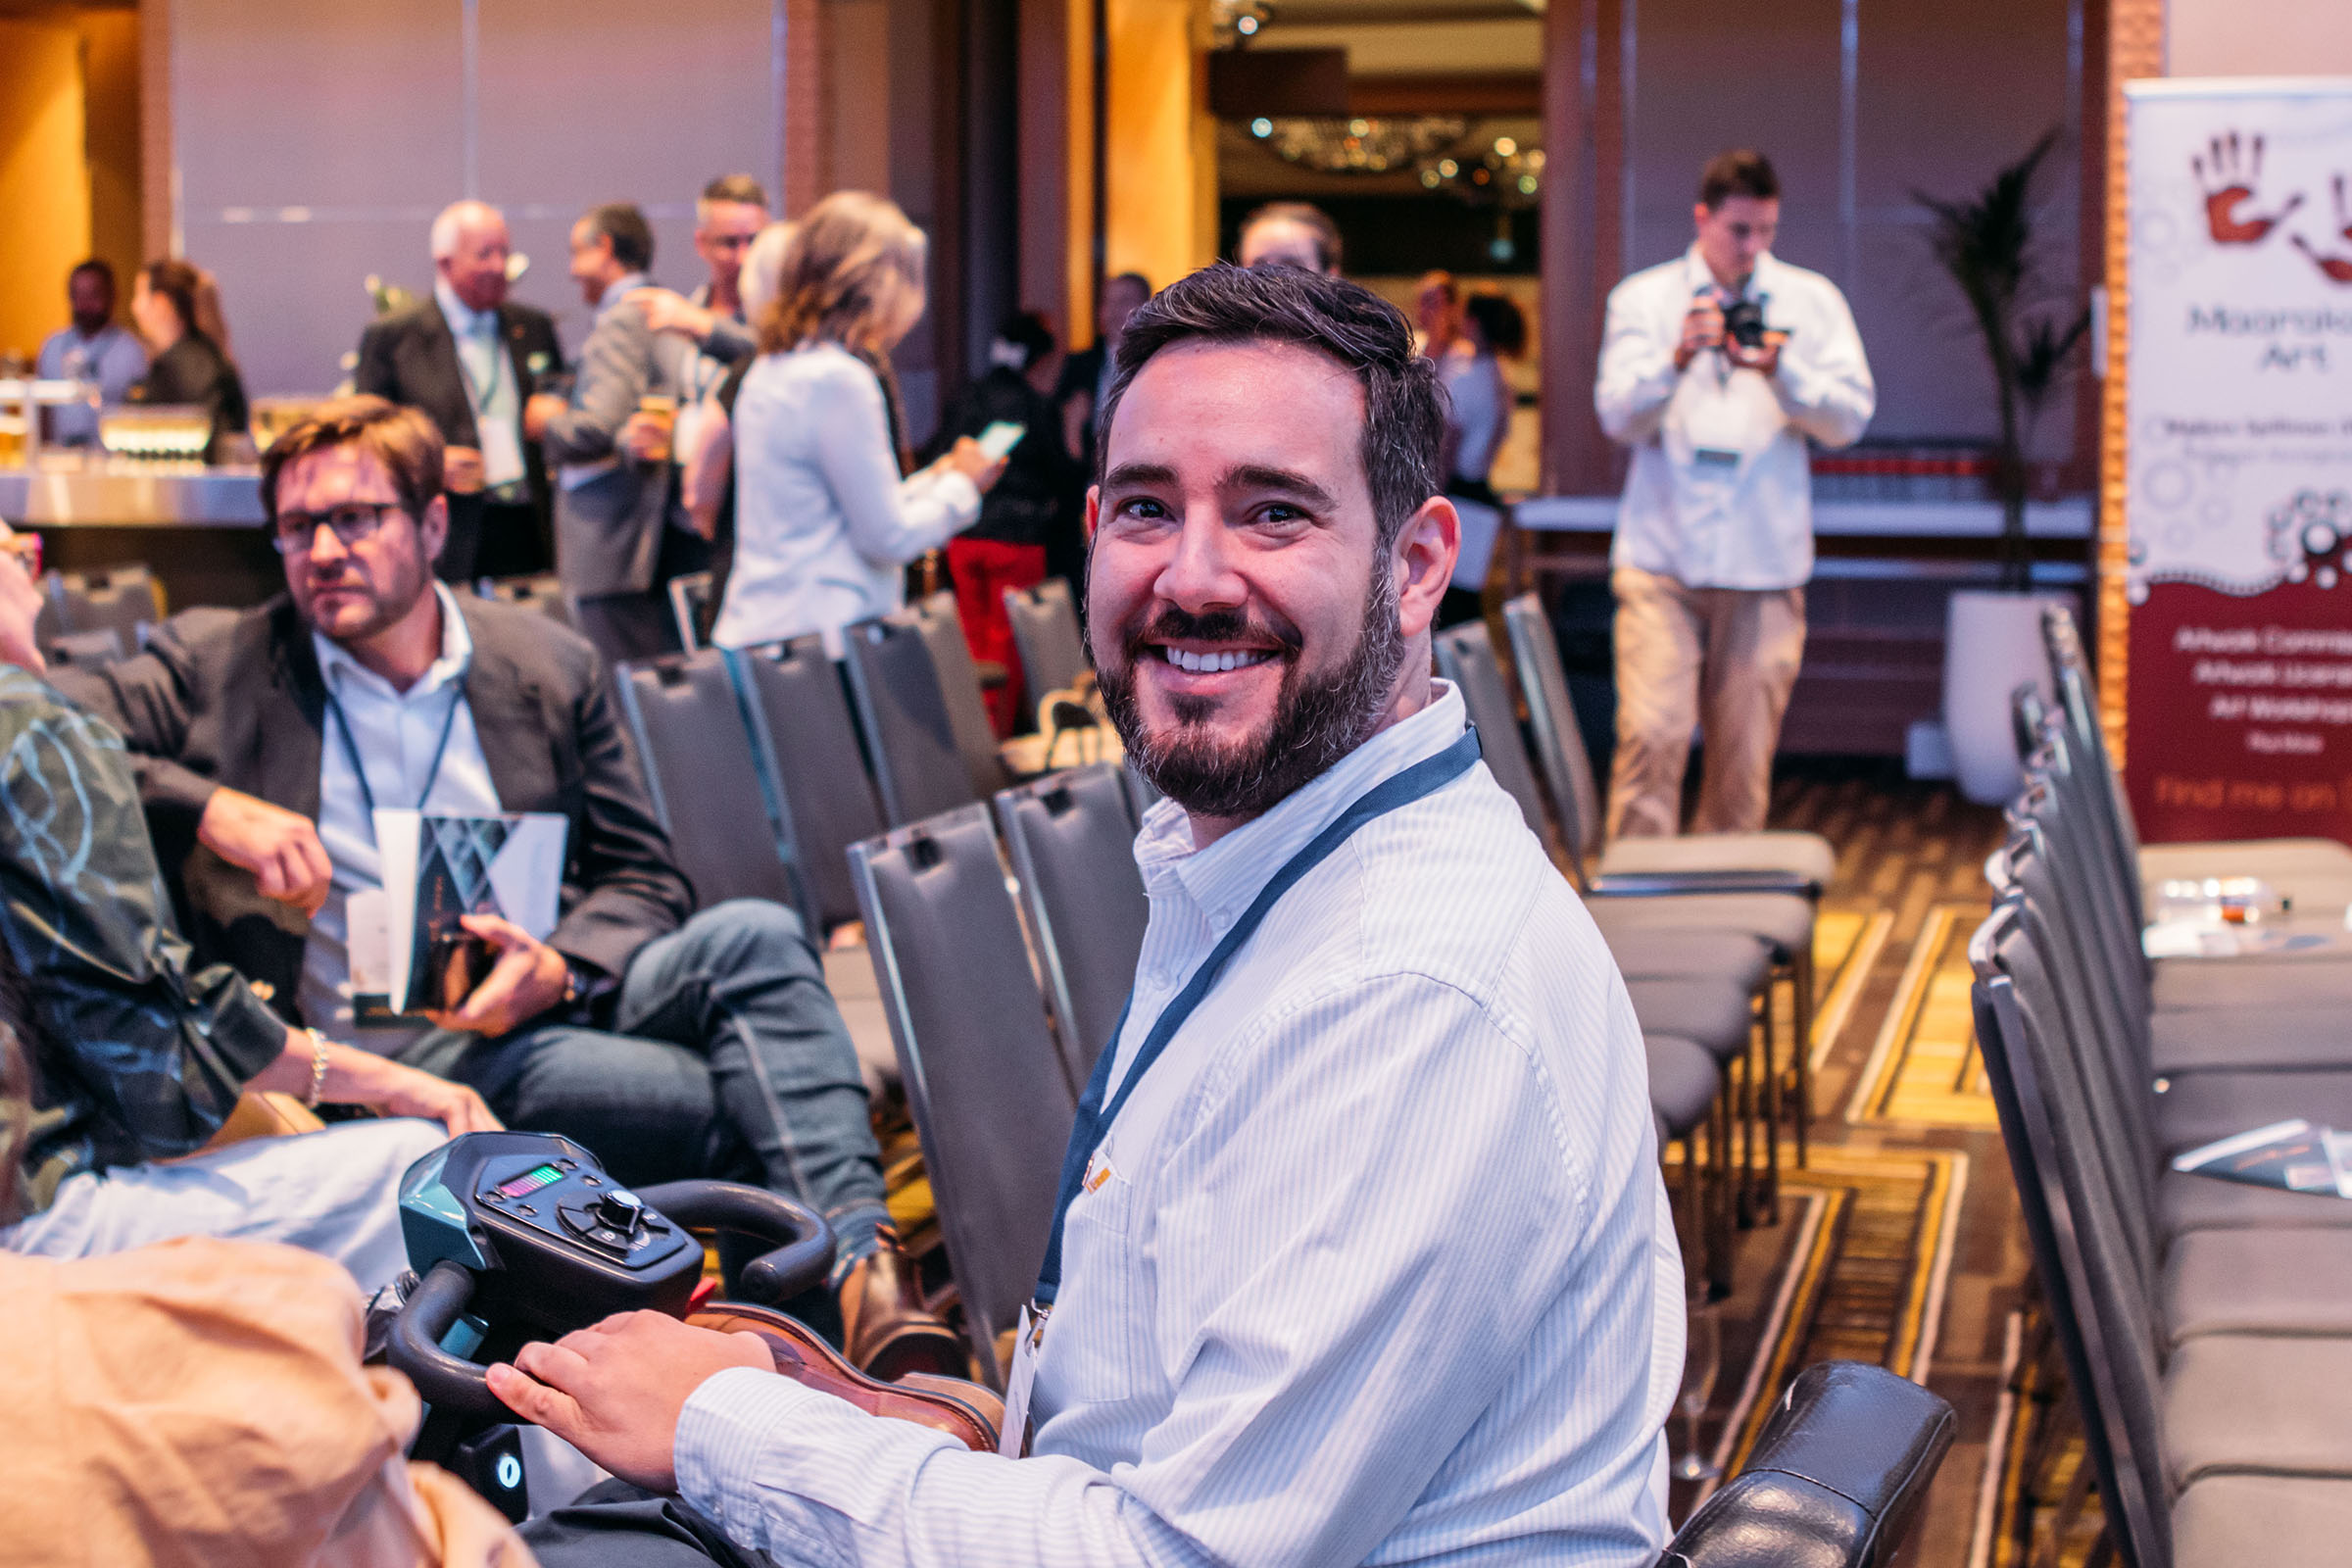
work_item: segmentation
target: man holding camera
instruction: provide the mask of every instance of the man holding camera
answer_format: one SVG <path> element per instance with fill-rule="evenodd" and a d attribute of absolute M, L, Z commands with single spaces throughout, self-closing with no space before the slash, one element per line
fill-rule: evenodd
<path fill-rule="evenodd" d="M 1875 388 L 1850 310 L 1833 281 L 1770 255 L 1779 218 L 1778 178 L 1764 156 L 1744 148 L 1721 154 L 1702 171 L 1692 246 L 1682 257 L 1627 277 L 1610 292 L 1595 396 L 1598 418 L 1610 437 L 1634 448 L 1611 553 L 1618 715 L 1608 812 L 1609 836 L 1676 834 L 1692 725 L 1703 726 L 1706 758 L 1694 832 L 1750 832 L 1764 826 L 1773 753 L 1804 646 L 1803 593 L 1813 561 L 1807 438 L 1834 449 L 1856 441 L 1875 410 Z"/>

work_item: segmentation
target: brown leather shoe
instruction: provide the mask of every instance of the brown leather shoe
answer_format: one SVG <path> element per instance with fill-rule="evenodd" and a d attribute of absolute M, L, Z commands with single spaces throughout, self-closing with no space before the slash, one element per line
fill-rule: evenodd
<path fill-rule="evenodd" d="M 916 1265 L 901 1249 L 895 1233 L 884 1227 L 877 1250 L 852 1266 L 839 1289 L 846 1359 L 867 1375 L 887 1384 L 911 1371 L 961 1379 L 969 1377 L 970 1366 L 962 1342 L 940 1317 L 924 1306 Z"/>

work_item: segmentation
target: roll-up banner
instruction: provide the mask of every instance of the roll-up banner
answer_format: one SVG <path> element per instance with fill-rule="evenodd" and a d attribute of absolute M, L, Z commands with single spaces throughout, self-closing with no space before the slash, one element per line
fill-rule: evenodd
<path fill-rule="evenodd" d="M 2128 282 L 2128 783 L 2140 832 L 2149 842 L 2318 835 L 2352 841 L 2352 79 L 2233 79 L 2127 82 L 2130 252 Z"/>

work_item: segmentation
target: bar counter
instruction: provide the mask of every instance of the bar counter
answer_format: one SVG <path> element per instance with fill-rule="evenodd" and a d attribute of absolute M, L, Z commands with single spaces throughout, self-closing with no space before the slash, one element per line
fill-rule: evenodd
<path fill-rule="evenodd" d="M 115 459 L 83 463 L 51 457 L 36 469 L 0 466 L 0 517 L 13 527 L 36 529 L 43 535 L 48 564 L 66 571 L 100 570 L 136 563 L 148 565 L 162 583 L 171 609 L 210 604 L 242 607 L 260 602 L 282 585 L 281 568 L 265 527 L 256 467 Z"/>

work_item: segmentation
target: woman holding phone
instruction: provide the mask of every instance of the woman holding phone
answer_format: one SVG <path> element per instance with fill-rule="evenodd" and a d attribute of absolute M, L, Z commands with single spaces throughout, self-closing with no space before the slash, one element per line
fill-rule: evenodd
<path fill-rule="evenodd" d="M 761 354 L 746 375 L 734 410 L 737 544 L 711 641 L 722 647 L 748 647 L 818 631 L 838 657 L 841 627 L 902 607 L 905 565 L 972 524 L 1004 465 L 965 438 L 928 467 L 908 473 L 901 403 L 887 357 L 925 310 L 926 238 L 893 202 L 864 192 L 837 192 L 814 205 L 799 221 L 784 254 L 777 297 L 755 322 Z"/>

